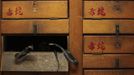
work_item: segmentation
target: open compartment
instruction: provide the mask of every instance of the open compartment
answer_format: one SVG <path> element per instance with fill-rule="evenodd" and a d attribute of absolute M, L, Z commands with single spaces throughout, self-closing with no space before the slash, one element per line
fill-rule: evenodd
<path fill-rule="evenodd" d="M 2 71 L 5 72 L 15 72 L 13 71 L 22 72 L 54 72 L 68 72 L 68 63 L 64 55 L 60 49 L 54 46 L 51 47 L 49 44 L 50 43 L 55 43 L 61 46 L 66 50 L 67 50 L 67 36 L 44 36 L 40 35 L 24 36 L 16 35 L 18 36 L 5 36 L 7 35 L 3 36 L 3 45 L 2 62 Z M 19 53 L 23 54 L 23 50 L 27 48 L 30 44 L 31 45 L 33 46 L 33 50 L 32 50 L 26 55 L 20 58 L 21 59 L 16 58 L 16 54 Z M 57 56 L 55 55 L 55 51 L 57 52 Z M 19 63 L 17 62 L 16 64 L 16 60 L 20 62 Z"/>
<path fill-rule="evenodd" d="M 30 45 L 33 45 L 34 49 L 33 51 L 37 52 L 44 51 L 48 51 L 46 52 L 53 51 L 53 48 L 48 45 L 50 43 L 55 43 L 60 45 L 65 49 L 67 49 L 67 36 L 4 36 L 4 40 L 3 38 L 4 42 L 4 51 L 7 51 L 5 52 L 10 51 L 16 51 L 14 52 L 18 51 L 17 52 L 22 50 L 26 47 Z M 62 51 L 58 48 L 56 47 L 55 47 L 54 48 L 54 49 L 60 52 Z"/>

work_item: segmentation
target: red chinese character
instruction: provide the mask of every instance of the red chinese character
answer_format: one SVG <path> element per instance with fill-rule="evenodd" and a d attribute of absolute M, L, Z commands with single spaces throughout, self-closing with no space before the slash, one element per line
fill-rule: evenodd
<path fill-rule="evenodd" d="M 95 15 L 95 10 L 97 9 L 91 8 L 89 12 L 90 15 L 93 16 Z"/>
<path fill-rule="evenodd" d="M 101 42 L 98 42 L 97 47 L 97 49 L 105 50 L 104 42 L 103 41 L 99 41 Z"/>
<path fill-rule="evenodd" d="M 13 10 L 10 9 L 12 8 L 9 8 L 7 14 L 8 16 L 12 16 L 13 14 Z"/>
<path fill-rule="evenodd" d="M 16 7 L 15 14 L 16 15 L 23 15 L 22 8 L 20 7 Z"/>
<path fill-rule="evenodd" d="M 99 9 L 98 7 L 98 14 L 97 15 L 105 16 L 106 14 L 104 11 L 104 7 L 100 7 Z"/>
<path fill-rule="evenodd" d="M 90 42 L 89 46 L 88 47 L 89 49 L 94 50 L 95 48 L 95 43 L 94 42 Z"/>

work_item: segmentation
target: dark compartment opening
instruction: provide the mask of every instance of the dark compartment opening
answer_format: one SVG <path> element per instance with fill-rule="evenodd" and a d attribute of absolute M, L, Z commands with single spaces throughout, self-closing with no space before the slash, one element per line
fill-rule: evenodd
<path fill-rule="evenodd" d="M 4 36 L 4 51 L 21 51 L 26 47 L 30 45 L 33 45 L 34 46 L 34 50 L 32 51 L 54 51 L 54 49 L 60 52 L 62 51 L 60 49 L 56 47 L 52 47 L 51 45 L 51 47 L 47 44 L 50 43 L 56 43 L 60 45 L 65 49 L 67 49 L 67 36 Z"/>

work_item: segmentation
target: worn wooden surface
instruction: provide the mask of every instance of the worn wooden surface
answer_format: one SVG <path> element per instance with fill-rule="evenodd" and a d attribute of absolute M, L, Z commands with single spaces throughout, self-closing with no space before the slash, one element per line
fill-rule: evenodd
<path fill-rule="evenodd" d="M 69 5 L 70 9 L 69 7 L 70 10 L 69 15 L 70 13 L 69 17 L 69 21 L 70 19 L 69 24 L 70 24 L 69 27 L 69 48 L 71 51 L 71 53 L 75 56 L 73 57 L 77 57 L 76 58 L 79 62 L 79 64 L 75 66 L 76 65 L 71 64 L 70 67 L 70 71 L 69 75 L 82 75 L 82 69 L 83 71 L 82 66 L 82 0 L 69 0 Z"/>
<path fill-rule="evenodd" d="M 124 34 L 123 33 L 127 34 L 125 33 L 129 34 L 133 34 L 134 32 L 134 28 L 133 30 L 134 26 L 134 21 L 132 20 L 84 20 L 83 23 L 83 33 L 86 34 L 115 34 L 116 30 L 115 32 L 116 29 L 115 25 L 119 25 L 119 29 L 120 33 Z"/>
<path fill-rule="evenodd" d="M 68 73 L 66 72 L 2 72 L 2 75 L 68 75 Z"/>
<path fill-rule="evenodd" d="M 84 36 L 84 53 L 134 53 L 134 36 L 124 36 L 126 35 L 119 36 L 119 41 L 120 47 L 117 47 L 117 43 L 118 44 L 116 39 L 116 35 L 112 35 L 114 36 Z"/>
<path fill-rule="evenodd" d="M 60 72 L 60 71 L 63 72 L 68 72 L 68 63 L 66 59 L 63 54 L 64 53 L 58 53 L 59 65 L 59 69 L 58 69 L 58 65 L 54 54 L 53 52 L 33 52 L 29 54 L 23 62 L 16 64 L 15 61 L 15 53 L 17 52 L 3 52 L 2 57 L 2 71 L 26 71 L 33 72 L 31 71 L 38 72 L 46 72 L 44 71 L 49 72 L 54 72 L 52 71 L 56 72 L 58 70 Z"/>
<path fill-rule="evenodd" d="M 22 34 L 33 33 L 34 31 L 33 25 L 37 25 L 37 33 L 40 34 L 47 33 L 51 33 L 55 34 L 53 33 L 62 34 L 68 34 L 68 27 L 69 29 L 68 20 L 66 19 L 62 19 L 64 20 L 3 20 L 1 26 L 2 35 L 3 34 Z"/>
<path fill-rule="evenodd" d="M 98 55 L 88 54 L 84 54 L 83 57 L 83 68 L 134 68 L 134 62 L 133 57 L 134 59 L 133 53 L 132 55 L 130 54 L 125 54 L 121 55 L 117 54 L 119 55 L 113 54 L 104 54 L 100 55 L 102 54 Z"/>
<path fill-rule="evenodd" d="M 134 70 L 84 70 L 84 75 L 133 75 L 134 74 Z"/>
<path fill-rule="evenodd" d="M 134 5 L 134 1 L 89 1 L 85 0 L 83 4 L 84 8 L 83 10 L 84 10 L 83 12 L 84 18 L 134 18 L 134 13 L 133 15 L 134 9 L 133 10 Z"/>
<path fill-rule="evenodd" d="M 3 1 L 2 4 L 2 18 L 67 18 L 68 16 L 68 5 L 67 1 Z M 9 14 L 9 10 L 11 13 L 13 14 Z"/>

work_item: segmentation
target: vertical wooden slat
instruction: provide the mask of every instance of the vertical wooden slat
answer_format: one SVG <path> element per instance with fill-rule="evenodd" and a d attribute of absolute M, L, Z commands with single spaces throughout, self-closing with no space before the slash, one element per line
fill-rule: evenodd
<path fill-rule="evenodd" d="M 79 62 L 80 63 L 76 66 L 75 66 L 71 64 L 70 67 L 70 74 L 68 75 L 82 75 L 82 0 L 69 0 L 69 11 L 70 9 L 69 14 L 70 23 L 70 27 L 69 32 L 70 30 L 69 37 L 70 40 L 69 41 L 69 46 L 72 53 L 77 59 Z"/>
<path fill-rule="evenodd" d="M 1 72 L 1 62 L 2 50 L 2 43 L 1 30 L 1 19 L 2 13 L 1 14 L 2 10 L 1 12 L 2 9 L 1 0 L 0 1 L 0 75 L 2 75 Z"/>

